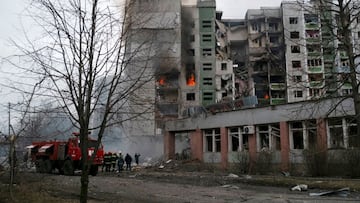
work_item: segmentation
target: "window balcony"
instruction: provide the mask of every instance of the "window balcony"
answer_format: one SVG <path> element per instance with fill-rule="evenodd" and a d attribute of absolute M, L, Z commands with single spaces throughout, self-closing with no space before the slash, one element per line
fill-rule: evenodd
<path fill-rule="evenodd" d="M 319 44 L 321 42 L 320 37 L 309 37 L 307 38 L 306 39 L 306 43 L 309 44 Z"/>
<path fill-rule="evenodd" d="M 285 83 L 270 83 L 270 89 L 273 90 L 285 90 L 286 86 Z"/>
<path fill-rule="evenodd" d="M 320 28 L 319 24 L 313 23 L 306 23 L 305 26 L 306 29 L 309 30 L 318 30 Z"/>
<path fill-rule="evenodd" d="M 322 66 L 312 66 L 308 67 L 308 72 L 311 73 L 322 73 L 323 71 L 323 70 Z"/>
<path fill-rule="evenodd" d="M 286 103 L 286 99 L 284 98 L 271 98 L 270 103 L 271 101 L 271 105 L 275 105 L 284 104 Z"/>
<path fill-rule="evenodd" d="M 308 56 L 311 57 L 317 57 L 321 56 L 321 52 L 319 51 L 315 51 L 311 52 L 308 52 Z"/>
<path fill-rule="evenodd" d="M 324 81 L 312 81 L 309 83 L 310 87 L 311 88 L 322 88 L 324 85 Z"/>

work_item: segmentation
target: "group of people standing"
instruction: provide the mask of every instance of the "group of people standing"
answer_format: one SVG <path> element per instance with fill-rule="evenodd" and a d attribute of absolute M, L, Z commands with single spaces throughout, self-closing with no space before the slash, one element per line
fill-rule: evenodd
<path fill-rule="evenodd" d="M 121 151 L 120 150 L 118 154 L 109 152 L 104 155 L 104 160 L 103 164 L 102 171 L 104 171 L 104 167 L 106 172 L 112 172 L 116 171 L 116 163 L 117 165 L 117 171 L 120 172 L 124 170 L 124 163 L 125 165 L 126 163 L 126 168 L 125 170 L 130 171 L 131 171 L 131 165 L 133 160 L 131 156 L 127 153 L 124 158 Z M 136 165 L 140 164 L 139 163 L 139 159 L 140 155 L 139 153 L 135 153 L 135 156 L 134 154 Z"/>

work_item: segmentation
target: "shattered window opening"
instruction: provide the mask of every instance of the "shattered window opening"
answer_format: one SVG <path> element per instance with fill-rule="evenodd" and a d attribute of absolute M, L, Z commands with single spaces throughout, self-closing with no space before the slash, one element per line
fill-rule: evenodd
<path fill-rule="evenodd" d="M 298 17 L 290 17 L 289 19 L 289 23 L 292 24 L 298 24 Z"/>
<path fill-rule="evenodd" d="M 303 91 L 297 90 L 295 91 L 294 92 L 294 97 L 297 98 L 302 98 L 303 96 Z"/>
<path fill-rule="evenodd" d="M 205 144 L 205 152 L 220 152 L 221 150 L 221 142 L 220 129 L 218 128 L 214 129 L 208 129 L 204 130 Z"/>
<path fill-rule="evenodd" d="M 329 118 L 328 121 L 329 134 L 330 144 L 329 148 L 343 148 L 345 147 L 344 143 L 343 128 L 343 122 L 342 118 Z"/>
<path fill-rule="evenodd" d="M 227 63 L 221 63 L 221 70 L 223 71 L 227 70 Z"/>
<path fill-rule="evenodd" d="M 299 39 L 300 37 L 300 33 L 296 31 L 292 32 L 290 32 L 290 38 L 293 39 Z"/>
<path fill-rule="evenodd" d="M 292 46 L 291 47 L 291 53 L 300 53 L 300 46 L 296 45 Z"/>
<path fill-rule="evenodd" d="M 186 96 L 186 100 L 189 101 L 194 101 L 195 99 L 195 93 L 187 93 Z"/>
<path fill-rule="evenodd" d="M 238 151 L 242 151 L 250 149 L 249 148 L 248 140 L 248 136 L 249 135 L 240 133 L 243 131 L 242 127 L 232 127 L 234 128 L 229 128 L 229 141 L 230 141 L 229 145 L 230 149 L 229 150 L 234 152 Z"/>
<path fill-rule="evenodd" d="M 292 61 L 292 67 L 295 68 L 301 68 L 301 61 Z"/>
<path fill-rule="evenodd" d="M 303 132 L 304 130 L 303 123 L 301 122 L 293 122 L 291 123 L 290 124 L 290 136 L 292 136 L 292 144 L 291 148 L 294 149 L 304 149 L 304 136 Z"/>

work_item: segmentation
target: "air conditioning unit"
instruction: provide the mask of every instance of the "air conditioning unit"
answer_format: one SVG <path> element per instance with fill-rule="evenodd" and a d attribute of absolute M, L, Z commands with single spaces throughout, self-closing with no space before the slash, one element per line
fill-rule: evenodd
<path fill-rule="evenodd" d="M 255 129 L 254 126 L 244 126 L 243 129 L 243 133 L 246 134 L 254 134 L 255 133 Z"/>

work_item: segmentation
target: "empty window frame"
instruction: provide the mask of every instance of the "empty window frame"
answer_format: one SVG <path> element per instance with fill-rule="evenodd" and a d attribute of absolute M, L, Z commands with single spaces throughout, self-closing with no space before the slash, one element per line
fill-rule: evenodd
<path fill-rule="evenodd" d="M 346 122 L 348 142 L 349 144 L 348 146 L 351 148 L 360 148 L 360 143 L 359 139 L 357 139 L 357 128 L 356 119 L 354 117 L 350 117 L 345 119 Z"/>
<path fill-rule="evenodd" d="M 320 59 L 309 59 L 308 61 L 307 59 L 308 66 L 311 67 L 318 66 L 322 66 L 322 60 Z"/>
<path fill-rule="evenodd" d="M 300 36 L 299 32 L 295 31 L 291 32 L 290 33 L 290 38 L 293 39 L 299 39 L 300 37 Z"/>
<path fill-rule="evenodd" d="M 272 43 L 276 44 L 279 43 L 279 37 L 275 36 L 270 36 L 269 38 L 269 42 Z"/>
<path fill-rule="evenodd" d="M 242 127 L 232 127 L 234 128 L 229 128 L 229 151 L 234 151 L 232 152 L 248 150 L 249 148 L 248 135 L 246 134 L 242 134 Z"/>
<path fill-rule="evenodd" d="M 317 134 L 317 125 L 316 120 L 308 120 L 304 122 L 305 124 L 306 129 L 305 140 L 305 148 L 308 149 L 316 149 L 318 147 Z"/>
<path fill-rule="evenodd" d="M 203 85 L 213 85 L 213 79 L 211 78 L 203 78 Z"/>
<path fill-rule="evenodd" d="M 222 71 L 226 71 L 227 69 L 227 63 L 221 63 L 221 69 Z"/>
<path fill-rule="evenodd" d="M 202 55 L 205 56 L 203 57 L 212 56 L 212 49 L 210 48 L 206 48 L 202 49 Z"/>
<path fill-rule="evenodd" d="M 294 93 L 294 98 L 302 98 L 303 96 L 303 91 L 299 90 L 295 90 Z"/>
<path fill-rule="evenodd" d="M 321 94 L 320 89 L 309 89 L 309 93 L 310 97 L 317 97 L 321 96 Z"/>
<path fill-rule="evenodd" d="M 203 71 L 211 71 L 212 69 L 212 63 L 203 63 L 202 65 Z"/>
<path fill-rule="evenodd" d="M 252 31 L 256 31 L 260 32 L 261 30 L 261 25 L 258 23 L 254 23 L 251 25 Z"/>
<path fill-rule="evenodd" d="M 258 151 L 265 150 L 281 150 L 280 137 L 280 129 L 279 124 L 269 124 L 267 125 L 261 125 L 257 126 L 257 132 L 256 130 L 257 140 L 257 145 Z"/>
<path fill-rule="evenodd" d="M 304 149 L 304 129 L 303 122 L 299 121 L 300 122 L 291 122 L 290 125 L 290 132 L 291 140 L 290 144 L 291 149 Z"/>
<path fill-rule="evenodd" d="M 298 17 L 289 17 L 289 24 L 298 24 Z"/>
<path fill-rule="evenodd" d="M 298 45 L 292 45 L 291 48 L 291 53 L 300 53 L 300 46 Z"/>
<path fill-rule="evenodd" d="M 189 101 L 194 101 L 195 99 L 195 93 L 187 93 L 186 96 L 186 100 Z"/>
<path fill-rule="evenodd" d="M 293 82 L 297 83 L 302 82 L 302 76 L 296 75 L 294 75 L 293 78 Z"/>
<path fill-rule="evenodd" d="M 329 141 L 328 146 L 330 148 L 343 148 L 345 147 L 344 143 L 343 120 L 342 118 L 330 118 L 327 120 L 328 126 Z"/>
<path fill-rule="evenodd" d="M 269 31 L 278 31 L 278 23 L 269 23 Z"/>
<path fill-rule="evenodd" d="M 301 68 L 301 61 L 295 60 L 297 61 L 292 61 L 292 68 Z"/>
<path fill-rule="evenodd" d="M 189 49 L 188 51 L 188 55 L 191 56 L 195 56 L 195 50 L 193 49 Z"/>
<path fill-rule="evenodd" d="M 204 148 L 205 152 L 220 152 L 221 150 L 221 142 L 220 129 L 218 128 L 214 129 L 208 129 L 204 130 Z"/>

